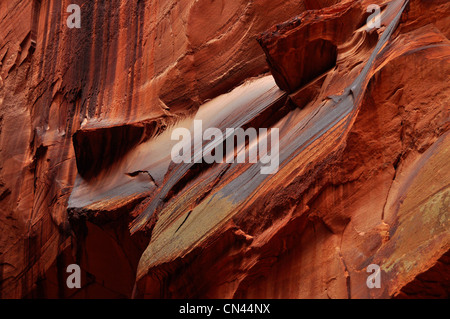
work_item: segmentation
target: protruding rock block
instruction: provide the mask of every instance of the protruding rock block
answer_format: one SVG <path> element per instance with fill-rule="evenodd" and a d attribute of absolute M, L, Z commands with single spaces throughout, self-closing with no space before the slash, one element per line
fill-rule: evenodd
<path fill-rule="evenodd" d="M 82 31 L 67 28 L 67 1 L 0 0 L 0 298 L 254 298 L 447 298 L 450 294 L 450 186 L 449 80 L 450 76 L 450 0 L 293 0 L 225 1 L 197 0 L 175 1 L 75 1 L 81 5 Z M 201 120 L 205 129 L 268 129 L 266 136 L 244 138 L 246 143 L 229 149 L 230 157 L 245 154 L 246 162 L 174 163 L 171 150 L 178 141 L 171 138 L 173 130 L 184 127 L 193 133 L 195 150 L 195 122 Z M 73 263 L 81 267 L 81 288 L 75 290 L 66 285 L 67 267 Z M 365 27 L 369 4 L 381 6 L 380 28 Z M 261 174 L 262 160 L 270 156 L 277 159 L 279 171 L 271 175 Z M 254 39 L 261 32 L 298 14 L 294 19 L 278 25 L 259 37 L 265 54 Z M 263 142 L 275 127 L 278 144 Z M 213 141 L 199 138 L 199 155 Z M 260 156 L 255 164 L 247 160 L 256 148 Z M 373 275 L 379 276 L 379 287 L 366 284 Z M 266 57 L 279 86 L 269 74 Z M 223 155 L 227 145 L 222 139 Z"/>
<path fill-rule="evenodd" d="M 88 179 L 97 175 L 102 171 L 118 161 L 134 147 L 165 130 L 167 126 L 163 118 L 162 119 L 146 120 L 132 123 L 101 125 L 97 123 L 93 124 L 89 124 L 77 131 L 73 136 L 73 143 L 75 152 L 78 171 L 83 178 Z"/>
<path fill-rule="evenodd" d="M 278 86 L 282 89 L 290 93 L 294 92 L 300 88 L 336 65 L 337 55 L 337 46 L 346 40 L 362 22 L 363 11 L 359 3 L 343 3 L 325 9 L 308 11 L 261 34 L 257 40 L 265 52 L 269 66 Z"/>

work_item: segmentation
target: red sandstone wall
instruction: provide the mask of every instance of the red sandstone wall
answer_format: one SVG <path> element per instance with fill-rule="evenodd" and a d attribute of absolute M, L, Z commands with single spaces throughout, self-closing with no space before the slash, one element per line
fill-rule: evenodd
<path fill-rule="evenodd" d="M 8 0 L 0 2 L 0 298 L 44 297 L 57 298 L 127 297 L 310 298 L 375 298 L 427 296 L 448 297 L 449 201 L 449 121 L 450 36 L 449 3 L 441 0 L 349 1 L 177 1 Z M 153 162 L 151 150 L 170 163 L 162 145 L 172 125 L 196 117 L 235 125 L 245 120 L 245 126 L 280 127 L 282 161 L 278 173 L 265 179 L 252 177 L 249 165 L 233 167 L 180 167 L 172 165 L 163 170 Z M 366 6 L 375 2 L 383 6 L 383 24 L 380 30 L 365 30 Z M 81 265 L 83 288 L 72 291 L 65 286 L 66 268 L 71 262 Z M 383 289 L 369 290 L 365 284 L 368 264 L 380 264 L 383 278 Z M 81 6 L 81 29 L 66 28 L 67 7 L 72 2 Z M 329 41 L 337 56 L 321 56 L 322 41 Z M 222 108 L 224 116 L 211 111 L 211 105 Z M 148 171 L 150 177 L 135 172 Z"/>

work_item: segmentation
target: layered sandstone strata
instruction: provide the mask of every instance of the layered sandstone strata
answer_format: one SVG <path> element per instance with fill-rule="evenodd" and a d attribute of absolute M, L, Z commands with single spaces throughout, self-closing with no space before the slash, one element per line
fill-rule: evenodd
<path fill-rule="evenodd" d="M 65 23 L 69 1 L 39 0 L 7 0 L 0 4 L 0 297 L 113 298 L 121 297 L 172 298 L 196 297 L 239 298 L 336 298 L 449 297 L 449 148 L 450 4 L 445 0 L 339 1 L 77 1 L 82 11 L 82 29 L 68 29 Z M 279 171 L 272 175 L 259 174 L 261 163 L 173 163 L 171 159 L 171 132 L 176 128 L 192 128 L 194 120 L 202 120 L 204 127 L 231 128 L 280 128 Z M 82 289 L 72 290 L 65 287 L 66 266 L 77 262 L 83 270 Z M 370 290 L 366 284 L 369 264 L 381 265 L 382 288 Z M 381 28 L 369 29 L 366 8 L 375 2 L 381 7 Z"/>

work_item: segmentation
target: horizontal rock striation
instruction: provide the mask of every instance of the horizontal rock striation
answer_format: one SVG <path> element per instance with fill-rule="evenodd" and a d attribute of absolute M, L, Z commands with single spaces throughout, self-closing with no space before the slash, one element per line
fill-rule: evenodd
<path fill-rule="evenodd" d="M 66 1 L 52 0 L 9 0 L 0 2 L 0 298 L 449 298 L 449 153 L 450 4 L 446 0 L 315 1 L 165 1 L 74 1 L 81 7 L 81 29 L 67 29 Z M 198 119 L 206 128 L 267 129 L 269 139 L 279 128 L 279 143 L 266 151 L 278 153 L 279 167 L 275 174 L 260 174 L 262 162 L 175 163 L 171 157 L 173 130 L 183 127 L 193 134 Z M 82 289 L 68 289 L 65 284 L 67 265 L 77 263 L 82 269 Z M 222 140 L 224 158 L 243 153 L 248 158 L 261 139 L 261 135 L 230 151 Z M 369 264 L 380 265 L 381 288 L 371 289 L 366 284 Z M 381 9 L 379 28 L 369 28 L 367 6 L 376 3 Z M 211 147 L 208 141 L 192 142 L 192 159 L 203 158 L 195 146 Z"/>

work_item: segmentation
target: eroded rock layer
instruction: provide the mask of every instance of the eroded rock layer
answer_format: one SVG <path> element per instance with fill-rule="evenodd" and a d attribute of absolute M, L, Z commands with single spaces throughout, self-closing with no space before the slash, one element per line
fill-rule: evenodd
<path fill-rule="evenodd" d="M 8 0 L 0 2 L 0 298 L 378 298 L 448 297 L 450 233 L 449 217 L 450 149 L 449 116 L 450 88 L 450 3 L 444 0 L 316 1 L 213 1 L 203 0 L 167 1 Z M 279 128 L 279 143 L 266 150 L 279 156 L 279 167 L 274 174 L 261 174 L 262 163 L 206 163 L 199 147 L 212 148 L 209 142 L 193 140 L 192 162 L 176 164 L 171 157 L 173 130 L 184 127 L 193 134 L 199 119 L 204 128 L 268 129 L 269 141 Z M 224 158 L 241 154 L 248 158 L 263 138 L 259 136 L 230 151 L 223 140 Z M 82 288 L 66 288 L 66 266 L 76 263 L 82 268 Z M 73 2 L 81 7 L 81 28 L 68 29 L 66 7 Z M 380 265 L 381 288 L 370 289 L 366 282 L 369 264 Z M 379 26 L 370 28 L 367 8 L 375 3 L 380 7 Z"/>

